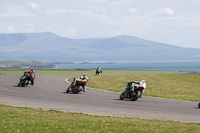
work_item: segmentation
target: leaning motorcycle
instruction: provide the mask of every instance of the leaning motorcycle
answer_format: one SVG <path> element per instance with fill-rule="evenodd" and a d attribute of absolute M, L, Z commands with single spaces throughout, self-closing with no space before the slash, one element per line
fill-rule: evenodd
<path fill-rule="evenodd" d="M 87 81 L 85 80 L 80 80 L 79 78 L 79 80 L 75 78 L 74 79 L 71 84 L 66 90 L 66 93 L 71 93 L 69 92 L 77 94 L 78 93 L 82 91 L 83 91 L 83 89 L 82 85 L 86 85 L 87 83 Z"/>
<path fill-rule="evenodd" d="M 120 98 L 120 100 L 123 100 L 125 98 L 133 100 L 131 101 L 136 101 L 137 99 L 142 97 L 143 94 L 145 89 L 146 89 L 146 84 L 145 80 L 142 80 L 138 82 L 129 82 L 126 87 L 125 91 L 121 93 Z"/>
<path fill-rule="evenodd" d="M 23 87 L 28 85 L 29 83 L 29 81 L 27 77 L 23 75 L 20 79 L 19 84 L 18 82 L 18 86 L 19 86 Z"/>

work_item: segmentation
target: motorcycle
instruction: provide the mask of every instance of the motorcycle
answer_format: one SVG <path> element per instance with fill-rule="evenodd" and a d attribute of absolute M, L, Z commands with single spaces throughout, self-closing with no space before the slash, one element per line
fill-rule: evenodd
<path fill-rule="evenodd" d="M 86 85 L 87 83 L 87 81 L 86 80 L 82 80 L 74 78 L 74 79 L 71 84 L 66 90 L 66 93 L 71 93 L 69 92 L 77 94 L 78 93 L 82 91 L 83 91 L 83 89 L 82 85 Z"/>
<path fill-rule="evenodd" d="M 19 88 L 21 86 L 22 87 L 27 86 L 29 83 L 30 82 L 28 78 L 24 75 L 20 78 L 20 80 L 18 84 Z"/>
<path fill-rule="evenodd" d="M 143 94 L 145 89 L 146 89 L 146 84 L 145 80 L 142 80 L 138 82 L 130 82 L 128 83 L 124 92 L 122 92 L 119 98 L 121 99 L 119 100 L 123 100 L 125 98 L 133 100 L 131 101 L 136 101 L 137 99 L 142 97 Z"/>
<path fill-rule="evenodd" d="M 96 74 L 94 75 L 101 75 L 102 73 L 101 67 L 99 66 L 96 70 Z"/>

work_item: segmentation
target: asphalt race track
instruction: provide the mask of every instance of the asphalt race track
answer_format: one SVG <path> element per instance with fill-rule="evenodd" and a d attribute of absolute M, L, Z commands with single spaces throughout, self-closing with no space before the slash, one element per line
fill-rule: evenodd
<path fill-rule="evenodd" d="M 183 101 L 177 100 L 173 100 L 161 98 L 156 98 L 143 96 L 142 98 L 136 101 L 124 100 L 119 100 L 120 93 L 104 91 L 90 88 L 87 88 L 87 92 L 82 92 L 78 94 L 72 94 L 64 93 L 69 84 L 64 81 L 68 76 L 37 76 L 35 82 L 35 86 L 20 87 L 16 87 L 20 77 L 19 75 L 0 75 L 0 104 L 19 106 L 25 107 L 38 108 L 66 111 L 73 112 L 78 112 L 90 114 L 105 115 L 113 116 L 132 117 L 136 117 L 148 119 L 154 119 L 169 120 L 189 122 L 195 122 L 200 123 L 200 110 L 198 107 L 198 102 Z"/>

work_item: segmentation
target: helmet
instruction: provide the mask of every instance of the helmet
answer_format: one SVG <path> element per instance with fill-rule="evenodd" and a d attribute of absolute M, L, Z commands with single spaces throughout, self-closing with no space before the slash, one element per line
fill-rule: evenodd
<path fill-rule="evenodd" d="M 140 80 L 139 84 L 142 85 L 144 82 L 145 84 L 145 80 Z"/>
<path fill-rule="evenodd" d="M 87 77 L 88 76 L 84 75 L 80 78 L 83 80 L 87 78 Z"/>

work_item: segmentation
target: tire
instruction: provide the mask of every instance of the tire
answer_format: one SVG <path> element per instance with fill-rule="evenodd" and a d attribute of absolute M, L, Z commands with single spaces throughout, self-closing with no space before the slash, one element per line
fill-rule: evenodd
<path fill-rule="evenodd" d="M 199 101 L 198 107 L 200 108 L 200 103 Z"/>
<path fill-rule="evenodd" d="M 66 90 L 66 93 L 69 93 L 69 86 Z"/>
<path fill-rule="evenodd" d="M 20 83 L 18 83 L 18 87 L 20 87 Z"/>
<path fill-rule="evenodd" d="M 125 92 L 121 93 L 120 98 L 119 96 L 120 100 L 122 100 L 124 99 L 124 93 Z"/>
<path fill-rule="evenodd" d="M 141 95 L 141 91 L 137 91 L 136 93 L 137 94 L 132 97 L 131 98 L 132 101 L 136 101 Z"/>

